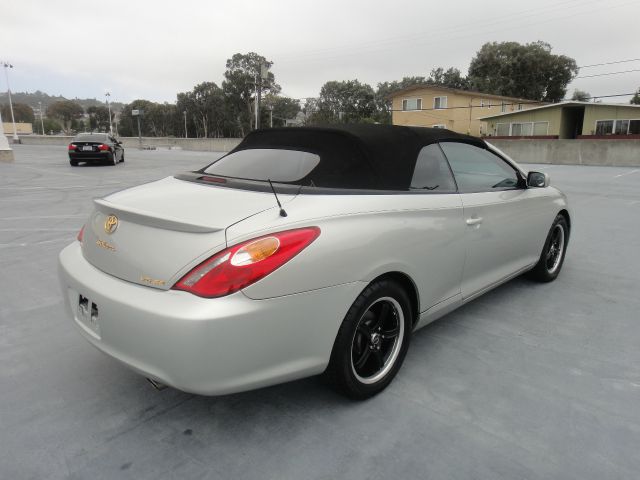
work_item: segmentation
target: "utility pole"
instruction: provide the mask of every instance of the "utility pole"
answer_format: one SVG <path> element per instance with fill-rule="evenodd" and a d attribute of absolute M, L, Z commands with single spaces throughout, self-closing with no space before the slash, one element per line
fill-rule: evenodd
<path fill-rule="evenodd" d="M 113 135 L 112 122 L 111 112 L 110 108 L 110 104 L 109 100 L 110 94 L 111 93 L 107 92 L 105 94 L 107 106 L 108 107 L 109 123 L 109 132 L 112 136 Z"/>
<path fill-rule="evenodd" d="M 43 117 L 42 103 L 43 102 L 39 101 L 40 118 L 41 122 L 42 135 L 46 135 L 45 130 L 44 132 Z"/>
<path fill-rule="evenodd" d="M 255 115 L 255 129 L 260 129 L 260 107 L 262 88 L 262 83 L 263 79 L 268 77 L 269 66 L 265 64 L 261 64 L 258 71 L 255 76 L 256 84 L 256 92 Z"/>
<path fill-rule="evenodd" d="M 5 70 L 5 75 L 7 86 L 8 95 L 11 115 L 12 119 L 13 127 L 13 140 L 16 144 L 19 140 L 17 133 L 17 130 L 12 103 L 11 91 L 9 83 L 8 72 L 8 68 L 14 68 L 12 64 L 6 62 L 2 62 Z"/>
<path fill-rule="evenodd" d="M 185 138 L 188 138 L 187 121 L 187 112 L 185 109 L 183 112 L 184 118 L 185 134 Z"/>

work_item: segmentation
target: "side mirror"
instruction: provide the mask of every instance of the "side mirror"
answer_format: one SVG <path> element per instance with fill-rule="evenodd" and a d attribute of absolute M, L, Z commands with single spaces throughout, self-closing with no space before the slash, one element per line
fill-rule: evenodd
<path fill-rule="evenodd" d="M 527 186 L 534 188 L 544 188 L 550 186 L 550 176 L 546 173 L 532 171 L 527 174 Z"/>

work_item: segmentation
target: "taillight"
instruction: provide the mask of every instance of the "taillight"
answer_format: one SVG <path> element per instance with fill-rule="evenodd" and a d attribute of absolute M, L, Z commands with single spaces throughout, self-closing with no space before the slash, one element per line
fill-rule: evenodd
<path fill-rule="evenodd" d="M 74 144 L 69 144 L 68 146 L 68 150 L 76 150 L 77 148 L 78 147 Z"/>
<path fill-rule="evenodd" d="M 100 144 L 98 147 L 98 148 L 100 151 L 104 151 L 109 150 L 109 146 L 105 144 Z"/>
<path fill-rule="evenodd" d="M 320 234 L 320 229 L 316 227 L 309 227 L 275 233 L 247 241 L 226 249 L 214 255 L 193 269 L 174 285 L 173 289 L 186 291 L 202 297 L 212 298 L 228 295 L 248 286 L 265 277 L 289 261 L 315 240 Z"/>
<path fill-rule="evenodd" d="M 77 235 L 77 240 L 81 243 L 83 242 L 84 228 L 85 228 L 84 225 L 83 225 Z"/>

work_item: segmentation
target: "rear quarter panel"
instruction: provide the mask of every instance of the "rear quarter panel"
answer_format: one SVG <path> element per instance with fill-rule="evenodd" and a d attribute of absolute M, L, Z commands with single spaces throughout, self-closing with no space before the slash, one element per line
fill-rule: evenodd
<path fill-rule="evenodd" d="M 359 281 L 368 282 L 386 272 L 400 272 L 409 276 L 418 288 L 421 310 L 425 310 L 437 302 L 458 294 L 464 258 L 464 232 L 461 201 L 458 194 L 394 195 L 300 195 L 287 206 L 287 217 L 279 217 L 277 210 L 267 211 L 227 228 L 227 241 L 229 245 L 270 232 L 306 226 L 319 226 L 322 233 L 315 242 L 288 263 L 267 277 L 243 290 L 248 297 L 258 299 L 269 298 Z"/>

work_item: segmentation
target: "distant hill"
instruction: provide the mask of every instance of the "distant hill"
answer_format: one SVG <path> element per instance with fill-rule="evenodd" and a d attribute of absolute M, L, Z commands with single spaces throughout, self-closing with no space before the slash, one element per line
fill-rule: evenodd
<path fill-rule="evenodd" d="M 39 103 L 40 101 L 45 108 L 52 103 L 63 100 L 73 100 L 82 106 L 85 111 L 92 106 L 106 106 L 106 102 L 95 99 L 79 99 L 77 98 L 69 99 L 62 96 L 52 96 L 38 90 L 34 93 L 22 92 L 12 92 L 12 101 L 15 103 L 23 103 L 28 105 L 35 109 L 39 108 Z M 120 111 L 124 105 L 122 102 L 109 102 L 113 111 Z M 5 91 L 0 94 L 0 104 L 8 103 L 8 95 Z"/>

